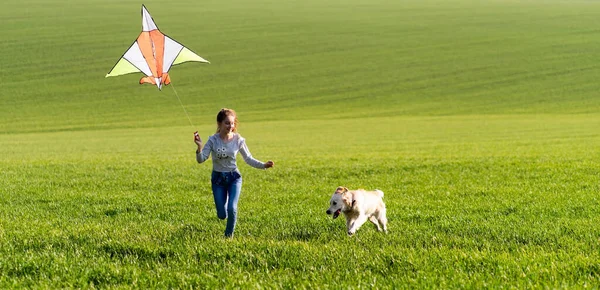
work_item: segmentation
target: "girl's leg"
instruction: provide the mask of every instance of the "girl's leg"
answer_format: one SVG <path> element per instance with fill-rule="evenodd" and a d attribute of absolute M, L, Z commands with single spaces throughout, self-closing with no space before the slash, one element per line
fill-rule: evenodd
<path fill-rule="evenodd" d="M 242 181 L 242 177 L 238 177 L 237 179 L 229 184 L 228 189 L 229 196 L 227 204 L 227 216 L 228 214 L 227 224 L 225 232 L 225 236 L 232 237 L 235 228 L 237 216 L 237 206 L 241 193 Z"/>
<path fill-rule="evenodd" d="M 220 174 L 216 172 L 213 172 L 211 180 L 214 199 L 218 218 L 223 219 L 227 218 L 227 214 L 225 206 L 227 201 L 227 188 L 222 185 L 222 180 Z"/>

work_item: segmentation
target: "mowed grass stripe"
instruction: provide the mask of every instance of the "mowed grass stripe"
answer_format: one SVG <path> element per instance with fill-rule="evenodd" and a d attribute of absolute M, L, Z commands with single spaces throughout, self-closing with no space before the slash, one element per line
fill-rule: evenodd
<path fill-rule="evenodd" d="M 319 156 L 328 159 L 362 158 L 368 156 L 369 160 L 403 160 L 407 158 L 423 158 L 441 161 L 446 159 L 467 160 L 485 157 L 507 157 L 529 159 L 566 157 L 576 160 L 589 160 L 597 157 L 596 143 L 600 137 L 597 129 L 600 125 L 594 115 L 561 116 L 547 115 L 528 116 L 522 115 L 443 117 L 399 117 L 385 116 L 365 118 L 354 118 L 347 116 L 314 121 L 244 122 L 245 113 L 241 113 L 241 133 L 248 138 L 248 144 L 255 155 L 265 159 L 269 158 L 301 161 L 305 158 L 313 159 Z M 75 131 L 0 135 L 1 143 L 7 145 L 0 148 L 0 152 L 6 161 L 33 160 L 85 160 L 89 158 L 119 158 L 145 160 L 149 158 L 185 160 L 193 157 L 194 146 L 188 137 L 191 133 L 188 127 L 131 128 L 95 131 Z M 214 132 L 214 120 L 207 119 L 199 129 L 204 139 Z"/>

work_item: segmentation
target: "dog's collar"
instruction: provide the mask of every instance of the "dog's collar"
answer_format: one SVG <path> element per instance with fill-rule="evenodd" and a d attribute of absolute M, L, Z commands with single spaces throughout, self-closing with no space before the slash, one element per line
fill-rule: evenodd
<path fill-rule="evenodd" d="M 352 211 L 353 206 L 354 207 L 356 200 L 352 200 L 352 203 L 350 207 L 344 210 L 341 211 L 346 213 Z"/>

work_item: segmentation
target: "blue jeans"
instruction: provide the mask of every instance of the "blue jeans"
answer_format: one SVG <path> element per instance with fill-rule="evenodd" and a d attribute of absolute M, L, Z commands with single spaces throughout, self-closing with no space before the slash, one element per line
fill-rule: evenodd
<path fill-rule="evenodd" d="M 242 177 L 238 171 L 226 172 L 221 172 L 213 171 L 211 177 L 211 182 L 218 219 L 227 219 L 227 225 L 225 231 L 225 237 L 232 237 L 235 228 L 237 216 L 237 205 L 241 193 L 242 181 Z"/>

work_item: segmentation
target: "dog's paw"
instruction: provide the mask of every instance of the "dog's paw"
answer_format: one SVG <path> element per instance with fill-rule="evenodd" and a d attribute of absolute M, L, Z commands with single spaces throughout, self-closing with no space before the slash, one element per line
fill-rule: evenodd
<path fill-rule="evenodd" d="M 347 232 L 348 236 L 351 236 L 355 234 L 355 231 L 349 231 Z"/>

